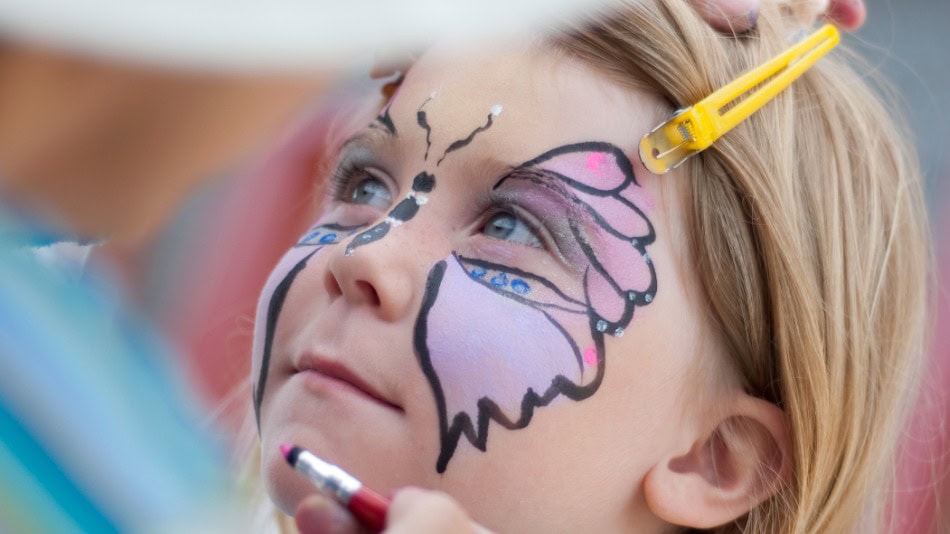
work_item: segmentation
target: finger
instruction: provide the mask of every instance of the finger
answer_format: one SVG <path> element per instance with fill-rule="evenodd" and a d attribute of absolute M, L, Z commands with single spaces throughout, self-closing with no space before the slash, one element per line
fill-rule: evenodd
<path fill-rule="evenodd" d="M 404 488 L 396 493 L 387 514 L 387 534 L 403 534 L 428 532 L 449 533 L 473 533 L 477 531 L 465 512 L 455 500 L 443 493 L 423 490 L 416 488 Z"/>
<path fill-rule="evenodd" d="M 754 28 L 760 8 L 760 0 L 689 0 L 694 8 L 714 29 L 726 33 L 742 33 Z"/>
<path fill-rule="evenodd" d="M 866 19 L 867 13 L 865 4 L 863 0 L 831 0 L 826 17 L 841 28 L 850 31 L 858 30 L 864 23 Z"/>
<path fill-rule="evenodd" d="M 375 53 L 370 75 L 371 79 L 380 79 L 393 76 L 399 73 L 405 73 L 408 69 L 418 58 L 421 54 L 421 50 L 401 50 L 394 52 L 377 49 Z"/>
<path fill-rule="evenodd" d="M 295 511 L 295 521 L 300 534 L 355 534 L 361 532 L 361 528 L 353 516 L 339 504 L 325 497 L 318 495 L 311 495 L 302 501 Z"/>
<path fill-rule="evenodd" d="M 794 0 L 787 2 L 783 2 L 782 7 L 792 16 L 794 20 L 801 28 L 808 29 L 813 27 L 818 18 L 828 12 L 830 0 Z"/>

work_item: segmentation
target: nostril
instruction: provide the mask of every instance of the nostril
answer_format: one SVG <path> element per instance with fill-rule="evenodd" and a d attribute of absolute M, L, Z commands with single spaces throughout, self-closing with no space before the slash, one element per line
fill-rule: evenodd
<path fill-rule="evenodd" d="M 379 306 L 381 302 L 378 294 L 373 285 L 365 281 L 360 280 L 355 282 L 356 288 L 359 292 L 363 294 L 367 303 L 373 306 Z"/>
<path fill-rule="evenodd" d="M 342 288 L 339 283 L 339 282 L 332 272 L 328 270 L 325 279 L 325 288 L 327 292 L 330 296 L 334 298 L 338 297 L 342 295 Z"/>

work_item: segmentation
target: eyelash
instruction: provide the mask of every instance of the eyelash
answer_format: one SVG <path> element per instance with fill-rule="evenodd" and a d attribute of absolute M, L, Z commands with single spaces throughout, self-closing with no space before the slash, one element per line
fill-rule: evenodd
<path fill-rule="evenodd" d="M 536 217 L 525 213 L 525 209 L 508 199 L 492 195 L 482 203 L 479 211 L 483 214 L 479 220 L 478 228 L 482 229 L 496 216 L 500 214 L 508 214 L 518 219 L 526 225 L 538 240 L 541 249 L 558 254 L 558 247 L 552 243 L 551 234 Z M 391 185 L 384 179 L 374 173 L 367 171 L 365 167 L 345 159 L 338 164 L 332 175 L 329 190 L 332 201 L 350 204 L 353 188 L 366 179 L 374 179 L 385 185 L 392 192 Z M 539 248 L 530 245 L 518 244 L 524 247 L 534 249 Z"/>
<path fill-rule="evenodd" d="M 350 161 L 342 160 L 334 171 L 331 177 L 331 182 L 329 190 L 330 196 L 333 201 L 349 203 L 354 187 L 359 184 L 362 180 L 369 178 L 375 179 L 389 187 L 382 178 L 366 170 L 365 167 L 359 166 Z"/>
<path fill-rule="evenodd" d="M 478 228 L 483 229 L 494 217 L 500 214 L 508 214 L 516 218 L 525 224 L 537 239 L 540 244 L 540 248 L 547 251 L 557 250 L 556 245 L 552 245 L 549 231 L 535 217 L 525 213 L 524 209 L 516 204 L 506 199 L 488 199 L 488 206 L 481 211 L 485 214 L 481 217 Z M 539 247 L 523 244 L 518 245 L 528 248 L 536 249 Z"/>

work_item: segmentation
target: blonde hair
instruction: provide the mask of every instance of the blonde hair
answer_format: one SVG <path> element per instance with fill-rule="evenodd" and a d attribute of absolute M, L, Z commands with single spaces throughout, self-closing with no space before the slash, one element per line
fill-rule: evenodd
<path fill-rule="evenodd" d="M 783 408 L 790 430 L 793 479 L 740 521 L 720 528 L 716 532 L 841 532 L 879 529 L 884 521 L 878 505 L 885 495 L 894 452 L 924 352 L 930 255 L 918 167 L 904 136 L 868 85 L 834 51 L 763 109 L 685 165 L 688 246 L 711 321 L 749 392 Z M 754 33 L 730 37 L 715 32 L 682 0 L 635 0 L 593 22 L 587 21 L 555 40 L 558 47 L 620 83 L 659 96 L 672 110 L 693 104 L 733 78 L 784 50 L 794 29 L 774 6 L 765 5 Z"/>

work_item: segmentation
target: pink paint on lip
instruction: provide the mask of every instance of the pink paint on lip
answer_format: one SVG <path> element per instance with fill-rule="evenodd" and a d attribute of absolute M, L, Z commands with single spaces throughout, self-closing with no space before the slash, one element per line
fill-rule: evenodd
<path fill-rule="evenodd" d="M 339 361 L 325 359 L 312 355 L 302 358 L 295 373 L 305 379 L 311 378 L 310 376 L 320 382 L 331 382 L 343 388 L 375 402 L 403 413 L 403 408 L 395 404 L 386 398 L 367 382 Z"/>

